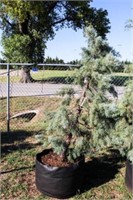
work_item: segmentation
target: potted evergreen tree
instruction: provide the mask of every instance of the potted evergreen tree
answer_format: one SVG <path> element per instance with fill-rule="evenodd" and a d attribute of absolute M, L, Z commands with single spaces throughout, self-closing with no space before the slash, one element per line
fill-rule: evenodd
<path fill-rule="evenodd" d="M 126 86 L 126 90 L 124 96 L 119 101 L 117 105 L 116 104 L 117 114 L 118 121 L 115 123 L 115 128 L 113 131 L 113 133 L 111 139 L 113 147 L 119 150 L 122 156 L 124 156 L 127 158 L 126 165 L 126 170 L 125 181 L 126 185 L 129 190 L 129 191 L 133 192 L 133 80 L 130 80 Z"/>
<path fill-rule="evenodd" d="M 128 141 L 126 140 L 123 142 L 124 146 L 124 153 L 125 153 L 127 157 L 126 168 L 125 182 L 128 189 L 132 192 L 133 192 L 133 79 L 132 82 L 128 84 L 127 90 L 123 99 L 122 104 L 123 106 L 124 104 L 125 111 L 124 109 L 122 113 L 125 118 L 127 126 L 124 127 L 125 131 L 127 135 Z"/>
<path fill-rule="evenodd" d="M 89 156 L 94 155 L 102 150 L 109 148 L 112 146 L 117 147 L 121 144 L 121 140 L 116 144 L 115 137 L 120 138 L 117 130 L 120 117 L 122 117 L 120 113 L 120 104 L 117 103 L 117 94 L 111 82 L 111 74 L 119 65 L 119 61 L 117 60 L 115 51 L 109 46 L 106 40 L 101 38 L 91 26 L 85 29 L 85 35 L 87 38 L 87 47 L 83 49 L 82 62 L 82 67 L 75 72 L 75 82 L 81 85 L 82 89 L 82 96 L 78 99 L 73 98 L 74 90 L 66 88 L 61 93 L 63 96 L 60 107 L 55 112 L 51 112 L 46 120 L 44 134 L 38 135 L 46 149 L 36 156 L 36 183 L 37 187 L 43 194 L 58 198 L 68 198 L 74 195 L 81 189 L 83 176 L 82 174 L 85 155 Z"/>

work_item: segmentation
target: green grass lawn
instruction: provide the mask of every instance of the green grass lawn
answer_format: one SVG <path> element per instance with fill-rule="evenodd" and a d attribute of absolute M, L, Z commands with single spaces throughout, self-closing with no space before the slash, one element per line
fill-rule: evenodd
<path fill-rule="evenodd" d="M 5 199 L 14 200 L 53 200 L 54 198 L 43 196 L 37 189 L 35 185 L 35 155 L 44 149 L 35 139 L 35 135 L 43 131 L 43 123 L 45 116 L 45 111 L 55 110 L 59 106 L 60 98 L 36 97 L 24 97 L 18 98 L 11 98 L 11 115 L 15 114 L 22 111 L 32 109 L 36 109 L 40 108 L 41 113 L 30 121 L 23 119 L 11 119 L 11 129 L 10 138 L 6 131 L 6 99 L 1 99 L 0 105 L 2 106 L 0 110 L 0 125 L 2 129 L 1 140 L 2 145 L 1 152 L 2 152 L 1 159 L 1 168 L 2 172 L 1 177 L 1 200 L 7 200 Z M 70 200 L 77 200 L 75 199 L 84 200 L 129 200 L 133 198 L 133 195 L 126 189 L 124 181 L 125 171 L 125 161 L 120 157 L 117 152 L 110 152 L 91 159 L 87 157 L 86 162 L 85 169 L 83 173 L 85 182 L 84 187 L 82 193 L 70 198 Z"/>
<path fill-rule="evenodd" d="M 37 72 L 33 72 L 31 73 L 32 77 L 36 80 L 42 80 L 44 78 L 59 77 L 64 77 L 72 75 L 74 71 L 66 70 L 46 70 L 42 71 L 40 70 Z"/>
<path fill-rule="evenodd" d="M 33 200 L 33 199 L 37 200 L 41 200 L 45 199 L 52 200 L 53 198 L 48 197 L 44 196 L 36 189 L 35 180 L 35 155 L 39 152 L 43 150 L 43 149 L 36 141 L 34 137 L 37 131 L 24 131 L 15 131 L 11 132 L 12 137 L 11 142 L 6 134 L 7 133 L 2 133 L 2 152 L 1 167 L 3 172 L 1 176 L 1 199 L 3 200 L 7 199 L 14 200 L 12 199 L 21 200 Z M 133 198 L 133 195 L 127 191 L 124 181 L 125 169 L 125 162 L 120 159 L 115 155 L 111 156 L 107 155 L 103 155 L 102 157 L 97 158 L 87 161 L 86 162 L 85 169 L 83 173 L 85 182 L 83 192 L 69 199 L 72 200 L 77 200 L 75 199 L 84 200 L 89 200 L 87 199 L 96 200 L 109 200 L 113 199 L 120 200 L 129 200 Z"/>
<path fill-rule="evenodd" d="M 72 71 L 68 70 L 40 70 L 36 72 L 31 71 L 31 75 L 33 79 L 40 81 L 44 80 L 47 81 L 48 79 L 57 78 L 64 78 L 70 76 L 72 76 L 74 72 L 75 71 L 70 70 Z M 20 70 L 18 74 L 16 70 L 13 74 L 13 72 L 10 73 L 11 77 L 10 75 L 10 81 L 13 82 L 19 82 L 20 78 Z M 7 81 L 7 77 L 5 76 L 1 76 L 0 74 L 0 82 L 5 82 Z"/>
<path fill-rule="evenodd" d="M 31 69 L 31 75 L 33 78 L 34 79 L 38 81 L 48 81 L 60 82 L 64 83 L 67 82 L 66 79 L 64 78 L 68 77 L 72 77 L 75 71 L 73 70 L 38 70 L 37 72 L 33 72 Z M 132 78 L 133 80 L 133 74 L 131 73 L 112 73 L 113 77 L 113 83 L 117 85 L 123 85 L 127 80 Z M 20 71 L 10 72 L 11 75 L 10 80 L 12 83 L 15 82 L 19 82 L 20 78 Z M 5 82 L 7 81 L 7 77 L 5 76 L 1 76 L 0 74 L 0 82 Z M 70 82 L 71 82 L 71 80 L 67 81 Z"/>

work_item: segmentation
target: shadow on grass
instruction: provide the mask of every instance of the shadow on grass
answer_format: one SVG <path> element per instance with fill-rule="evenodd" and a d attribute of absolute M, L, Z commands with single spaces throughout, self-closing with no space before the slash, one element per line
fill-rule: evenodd
<path fill-rule="evenodd" d="M 116 86 L 125 86 L 128 81 L 133 79 L 132 78 L 131 76 L 113 76 L 111 82 L 111 84 L 114 84 Z"/>
<path fill-rule="evenodd" d="M 22 141 L 26 139 L 28 137 L 32 137 L 30 136 L 34 135 L 34 132 L 30 131 L 30 132 L 22 130 L 17 130 L 19 131 L 11 131 L 10 133 L 4 132 L 1 133 L 1 143 L 4 144 L 10 144 L 16 141 Z"/>
<path fill-rule="evenodd" d="M 19 150 L 23 151 L 21 150 L 29 150 L 34 148 L 39 145 L 37 144 L 24 143 L 22 144 L 17 144 L 13 145 L 15 144 L 10 144 L 2 146 L 1 149 L 1 155 L 4 156 L 9 153 L 11 153 L 15 151 Z"/>
<path fill-rule="evenodd" d="M 119 151 L 113 151 L 109 154 L 100 156 L 89 161 L 85 163 L 85 166 L 83 170 L 83 175 L 84 179 L 83 186 L 80 193 L 84 193 L 89 190 L 93 188 L 98 187 L 106 183 L 115 178 L 116 175 L 119 171 L 121 167 L 125 166 L 125 159 L 121 158 L 121 157 L 118 152 Z M 12 143 L 9 139 L 9 137 L 6 133 L 2 133 L 2 138 L 1 136 L 2 142 L 2 148 L 1 150 L 3 155 L 13 152 L 17 150 L 27 150 L 36 148 L 37 144 L 28 143 L 24 141 L 27 137 L 33 136 L 34 138 L 34 132 L 19 131 L 15 131 L 10 133 L 12 137 L 11 136 Z M 1 173 L 4 173 L 2 174 L 29 169 L 33 170 L 35 166 L 33 165 L 34 166 L 26 167 L 22 167 L 14 169 L 9 170 Z M 17 142 L 19 143 L 15 144 L 12 142 Z"/>
<path fill-rule="evenodd" d="M 35 148 L 35 147 L 39 145 L 37 144 L 30 143 L 25 141 L 25 139 L 32 136 L 34 137 L 35 132 L 29 131 L 31 132 L 20 130 L 18 131 L 14 131 L 7 134 L 6 132 L 1 133 L 1 145 L 2 143 L 1 150 L 1 154 L 5 156 L 6 154 L 19 150 L 27 150 Z"/>
<path fill-rule="evenodd" d="M 97 187 L 106 183 L 115 178 L 115 176 L 119 171 L 119 169 L 123 167 L 125 162 L 124 163 L 125 159 L 121 158 L 121 157 L 118 152 L 111 152 L 111 155 L 104 155 L 100 157 L 96 158 L 93 159 L 93 160 L 86 162 L 84 172 L 84 174 L 83 174 L 85 178 L 84 179 L 83 188 L 81 189 L 81 193 L 83 193 L 95 187 Z"/>
<path fill-rule="evenodd" d="M 74 78 L 73 77 L 69 77 L 65 76 L 67 77 L 53 77 L 47 78 L 40 80 L 37 81 L 36 79 L 35 82 L 46 83 L 61 84 L 72 84 L 74 80 Z"/>

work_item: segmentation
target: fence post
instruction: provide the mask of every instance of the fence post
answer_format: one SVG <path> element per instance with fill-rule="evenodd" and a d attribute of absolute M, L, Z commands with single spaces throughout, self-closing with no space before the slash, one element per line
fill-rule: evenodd
<path fill-rule="evenodd" d="M 8 135 L 10 131 L 10 72 L 9 63 L 7 63 L 7 131 Z"/>

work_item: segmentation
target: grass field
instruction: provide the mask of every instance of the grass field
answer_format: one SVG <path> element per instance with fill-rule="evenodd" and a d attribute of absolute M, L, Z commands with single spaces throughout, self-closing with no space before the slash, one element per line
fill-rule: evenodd
<path fill-rule="evenodd" d="M 40 81 L 45 80 L 52 78 L 64 78 L 70 76 L 72 76 L 74 72 L 75 71 L 70 70 L 72 71 L 68 70 L 40 70 L 36 72 L 31 71 L 31 75 L 33 79 L 38 80 Z M 18 82 L 20 79 L 21 71 L 12 71 L 10 74 L 10 78 L 11 82 Z M 7 80 L 6 74 L 2 75 L 0 75 L 0 82 L 6 82 Z M 1 72 L 2 74 L 2 71 Z"/>
<path fill-rule="evenodd" d="M 62 82 L 67 83 L 66 78 L 69 77 L 68 80 L 68 83 L 71 83 L 71 79 L 70 77 L 72 77 L 75 71 L 73 70 L 38 70 L 37 72 L 33 72 L 31 69 L 31 74 L 32 78 L 36 80 L 37 81 L 45 81 L 49 82 L 50 81 L 54 81 L 56 83 L 60 83 L 58 82 L 64 83 Z M 133 74 L 131 73 L 112 73 L 113 79 L 112 78 L 113 84 L 114 84 L 119 86 L 124 85 L 127 80 L 132 79 L 133 79 Z M 15 70 L 17 71 L 12 71 L 10 74 L 10 80 L 12 83 L 17 82 L 19 82 L 20 78 L 21 71 L 19 70 Z M 6 82 L 7 80 L 6 74 L 3 75 L 5 76 L 1 75 L 0 76 L 0 82 Z M 2 71 L 1 72 L 2 74 Z"/>
<path fill-rule="evenodd" d="M 40 114 L 34 117 L 30 122 L 23 118 L 15 119 L 11 119 L 11 130 L 10 137 L 6 132 L 6 99 L 1 99 L 0 102 L 1 107 L 0 112 L 0 125 L 2 128 L 1 141 L 2 145 L 1 152 L 1 168 L 2 172 L 1 177 L 1 200 L 53 200 L 54 198 L 44 196 L 36 189 L 35 182 L 35 155 L 44 148 L 35 140 L 35 135 L 43 131 L 43 123 L 45 116 L 45 111 L 55 110 L 59 106 L 60 98 L 36 97 L 23 97 L 19 98 L 11 98 L 11 116 L 17 113 L 25 110 L 36 109 L 40 109 Z M 124 180 L 125 172 L 125 160 L 122 159 L 117 152 L 113 151 L 109 153 L 106 153 L 95 158 L 91 158 L 87 157 L 86 162 L 85 169 L 83 173 L 84 177 L 84 186 L 83 191 L 70 199 L 71 200 L 77 200 L 75 199 L 84 200 L 129 200 L 133 199 L 133 195 L 129 193 L 125 186 Z"/>

